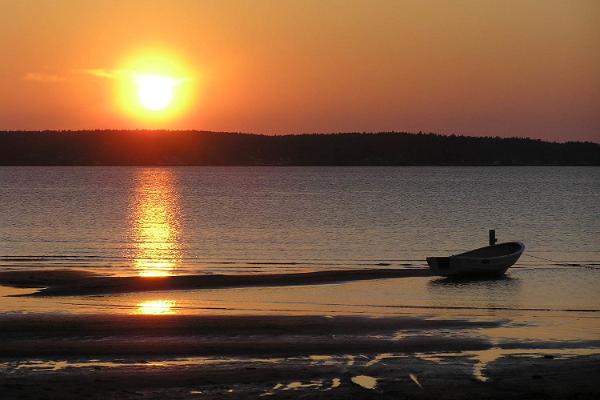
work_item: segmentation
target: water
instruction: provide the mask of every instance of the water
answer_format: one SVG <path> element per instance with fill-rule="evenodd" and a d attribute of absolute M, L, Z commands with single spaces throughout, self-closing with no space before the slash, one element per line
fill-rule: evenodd
<path fill-rule="evenodd" d="M 201 168 L 9 167 L 0 170 L 0 271 L 65 269 L 86 270 L 114 276 L 160 276 L 176 274 L 269 273 L 360 268 L 423 268 L 425 256 L 451 254 L 487 244 L 487 230 L 495 227 L 500 240 L 522 240 L 527 250 L 505 279 L 457 283 L 434 277 L 399 278 L 325 285 L 129 293 L 94 296 L 46 297 L 10 297 L 35 290 L 0 287 L 0 316 L 17 313 L 136 314 L 237 314 L 265 315 L 282 314 L 390 316 L 411 314 L 436 318 L 489 319 L 507 321 L 482 333 L 493 340 L 557 340 L 598 351 L 600 300 L 600 168 L 447 168 Z"/>
<path fill-rule="evenodd" d="M 423 266 L 425 256 L 446 254 L 486 245 L 488 228 L 495 228 L 500 240 L 520 240 L 526 243 L 528 256 L 521 258 L 520 266 L 547 266 L 559 263 L 598 264 L 600 259 L 600 168 L 572 168 L 530 167 L 502 168 L 460 167 L 340 168 L 300 167 L 218 168 L 196 167 L 172 168 L 97 167 L 0 167 L 0 269 L 42 268 L 67 268 L 86 269 L 114 275 L 156 275 L 202 273 L 253 273 L 358 268 L 388 264 L 395 268 Z"/>

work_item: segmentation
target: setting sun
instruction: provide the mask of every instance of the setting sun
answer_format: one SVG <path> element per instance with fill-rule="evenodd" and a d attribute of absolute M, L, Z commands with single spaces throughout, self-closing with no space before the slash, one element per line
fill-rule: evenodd
<path fill-rule="evenodd" d="M 151 74 L 140 74 L 135 76 L 135 81 L 137 88 L 137 93 L 140 103 L 147 109 L 153 111 L 158 111 L 166 109 L 172 102 L 175 88 L 181 81 L 170 77 Z"/>
<path fill-rule="evenodd" d="M 116 84 L 116 104 L 125 117 L 138 124 L 143 124 L 147 127 L 157 128 L 170 123 L 184 115 L 191 107 L 195 101 L 194 96 L 198 82 L 197 77 L 198 73 L 197 68 L 192 68 L 184 63 L 179 55 L 164 49 L 149 49 L 142 51 L 132 51 L 127 59 L 122 60 L 119 68 L 100 72 L 110 74 Z"/>

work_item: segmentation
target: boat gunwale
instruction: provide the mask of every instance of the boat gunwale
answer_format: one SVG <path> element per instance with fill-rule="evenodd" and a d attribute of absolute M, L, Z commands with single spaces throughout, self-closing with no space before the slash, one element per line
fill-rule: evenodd
<path fill-rule="evenodd" d="M 514 241 L 510 242 L 506 242 L 489 246 L 483 247 L 458 254 L 449 256 L 449 258 L 458 258 L 466 260 L 497 259 L 502 259 L 514 256 L 518 254 L 522 254 L 525 248 L 525 246 L 522 242 L 518 241 Z M 470 253 L 478 252 L 479 251 L 490 248 L 498 247 L 504 245 L 517 245 L 518 249 L 510 253 L 492 256 L 484 256 L 470 255 Z"/>

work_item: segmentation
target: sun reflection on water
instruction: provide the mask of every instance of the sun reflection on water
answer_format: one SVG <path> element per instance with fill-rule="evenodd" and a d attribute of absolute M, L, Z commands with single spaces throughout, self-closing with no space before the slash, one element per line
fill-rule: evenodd
<path fill-rule="evenodd" d="M 175 314 L 175 310 L 174 310 L 176 303 L 175 301 L 167 300 L 149 300 L 137 304 L 136 314 L 151 315 L 158 315 Z"/>
<path fill-rule="evenodd" d="M 150 277 L 162 277 L 171 275 L 176 266 L 180 256 L 178 247 L 180 230 L 178 198 L 173 175 L 171 171 L 162 169 L 144 169 L 136 176 L 136 190 L 131 213 L 133 220 L 133 242 L 135 243 L 134 266 L 139 276 Z"/>

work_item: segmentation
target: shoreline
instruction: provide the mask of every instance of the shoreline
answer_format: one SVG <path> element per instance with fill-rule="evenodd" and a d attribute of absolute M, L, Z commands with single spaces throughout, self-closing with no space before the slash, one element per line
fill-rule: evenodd
<path fill-rule="evenodd" d="M 315 285 L 367 280 L 394 278 L 427 277 L 432 275 L 427 268 L 415 268 L 413 269 L 366 269 L 304 272 L 300 273 L 227 275 L 222 274 L 202 275 L 190 275 L 155 277 L 109 277 L 83 271 L 71 270 L 39 271 L 41 270 L 0 272 L 0 285 L 22 288 L 40 288 L 37 292 L 17 296 L 68 296 L 131 293 L 153 291 L 167 291 L 205 289 L 220 289 L 244 287 L 254 287 Z"/>

